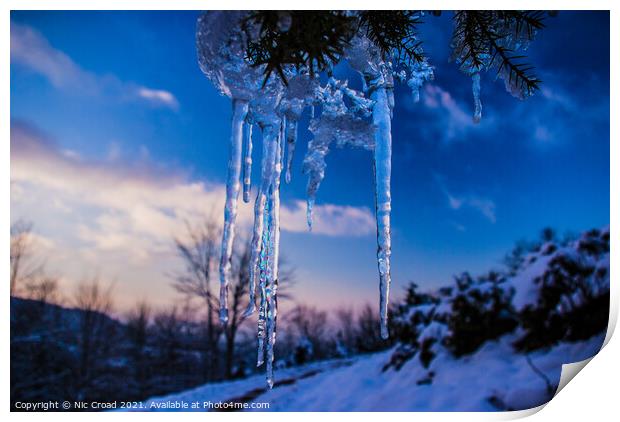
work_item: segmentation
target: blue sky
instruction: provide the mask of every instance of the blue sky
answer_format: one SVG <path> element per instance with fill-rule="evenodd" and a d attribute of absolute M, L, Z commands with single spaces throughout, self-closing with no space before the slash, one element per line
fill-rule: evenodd
<path fill-rule="evenodd" d="M 169 276 L 180 264 L 173 258 L 171 238 L 183 227 L 179 222 L 213 211 L 221 218 L 221 187 L 225 180 L 231 115 L 230 100 L 219 95 L 197 66 L 194 38 L 197 12 L 11 12 L 12 219 L 31 219 L 49 267 L 69 283 L 96 273 L 116 281 L 117 295 L 127 298 L 143 297 L 161 305 L 174 298 Z M 483 120 L 476 126 L 472 121 L 471 81 L 449 62 L 450 14 L 426 18 L 422 31 L 424 46 L 435 69 L 435 80 L 423 89 L 420 103 L 414 104 L 406 87 L 397 87 L 393 126 L 393 161 L 392 194 L 394 292 L 397 296 L 409 280 L 428 287 L 449 283 L 453 274 L 467 270 L 476 273 L 499 266 L 503 256 L 519 238 L 534 238 L 544 226 L 574 232 L 609 224 L 609 14 L 605 12 L 562 12 L 548 22 L 527 53 L 543 83 L 540 92 L 523 102 L 510 96 L 493 74 L 482 75 Z M 306 119 L 296 154 L 292 184 L 283 187 L 282 196 L 287 221 L 281 239 L 282 254 L 297 268 L 296 297 L 324 307 L 378 301 L 374 230 L 372 223 L 373 196 L 371 155 L 365 151 L 333 150 L 328 157 L 326 177 L 318 194 L 319 229 L 309 234 L 303 228 L 305 177 L 299 171 L 307 140 Z M 251 219 L 251 205 L 242 205 L 243 221 Z"/>

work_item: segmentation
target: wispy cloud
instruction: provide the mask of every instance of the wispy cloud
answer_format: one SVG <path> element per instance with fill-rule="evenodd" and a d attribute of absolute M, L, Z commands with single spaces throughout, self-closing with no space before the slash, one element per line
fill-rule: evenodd
<path fill-rule="evenodd" d="M 98 90 L 96 77 L 80 68 L 69 56 L 53 47 L 39 32 L 28 26 L 11 22 L 11 62 L 23 65 L 47 78 L 51 84 L 57 88 L 66 89 L 77 86 L 82 89 L 92 93 Z"/>
<path fill-rule="evenodd" d="M 496 213 L 495 215 L 496 205 L 492 200 L 475 196 L 464 196 L 456 197 L 446 192 L 450 208 L 454 210 L 458 210 L 463 208 L 468 207 L 477 211 L 485 217 L 489 222 L 494 223 L 496 222 Z"/>
<path fill-rule="evenodd" d="M 437 174 L 435 178 L 441 190 L 445 196 L 449 207 L 453 210 L 459 210 L 467 208 L 474 210 L 479 213 L 491 223 L 495 224 L 497 219 L 496 216 L 496 203 L 491 199 L 472 194 L 456 195 L 450 192 L 446 186 L 442 178 Z M 465 231 L 465 226 L 453 224 L 458 231 Z"/>
<path fill-rule="evenodd" d="M 312 233 L 330 236 L 365 236 L 375 233 L 375 220 L 371 210 L 366 207 L 361 207 L 345 206 L 329 204 L 323 204 L 314 206 L 313 213 L 313 224 Z M 281 208 L 282 229 L 293 232 L 305 232 L 308 230 L 306 220 L 306 205 L 305 201 L 297 200 Z"/>
<path fill-rule="evenodd" d="M 167 91 L 163 90 L 159 90 L 146 88 L 143 87 L 138 89 L 138 95 L 143 98 L 147 100 L 151 101 L 155 103 L 160 103 L 168 106 L 174 109 L 178 108 L 179 105 L 177 100 L 174 95 Z"/>
<path fill-rule="evenodd" d="M 565 125 L 557 124 L 564 118 L 573 121 L 605 121 L 609 116 L 609 98 L 601 95 L 578 96 L 564 88 L 578 83 L 592 91 L 599 89 L 600 81 L 586 77 L 576 80 L 555 74 L 543 76 L 545 82 L 534 96 L 523 101 L 519 101 L 505 94 L 502 89 L 491 86 L 482 93 L 483 115 L 481 122 L 477 124 L 473 122 L 473 100 L 467 92 L 459 96 L 444 87 L 434 83 L 426 84 L 422 92 L 420 105 L 413 109 L 409 101 L 404 104 L 410 111 L 415 112 L 414 123 L 415 132 L 426 139 L 447 145 L 464 140 L 474 141 L 481 139 L 500 141 L 507 138 L 505 133 L 512 133 L 511 139 L 518 137 L 520 141 L 537 148 L 545 148 L 562 145 L 575 139 L 582 139 L 584 135 L 575 131 L 592 125 Z M 531 109 L 536 109 L 537 113 L 532 113 Z"/>
<path fill-rule="evenodd" d="M 436 85 L 430 84 L 425 85 L 424 105 L 429 108 L 436 109 L 440 108 L 447 112 L 450 122 L 456 125 L 465 126 L 473 126 L 472 114 L 466 112 L 464 108 L 460 105 L 456 101 L 449 92 Z"/>
<path fill-rule="evenodd" d="M 423 104 L 431 113 L 435 125 L 441 128 L 440 134 L 443 141 L 447 142 L 459 140 L 470 130 L 477 125 L 473 121 L 472 112 L 465 106 L 457 101 L 450 92 L 435 84 L 427 84 L 424 89 L 423 100 Z"/>
<path fill-rule="evenodd" d="M 88 227 L 76 229 L 83 240 L 88 240 L 105 249 L 113 245 L 130 249 L 134 252 L 142 249 L 156 251 L 161 249 L 157 245 L 168 247 L 172 235 L 182 231 L 185 221 L 196 221 L 212 210 L 221 218 L 225 195 L 225 188 L 222 184 L 191 180 L 184 175 L 161 171 L 154 171 L 154 167 L 143 164 L 129 165 L 121 160 L 96 162 L 84 160 L 73 154 L 68 154 L 24 123 L 12 122 L 11 133 L 11 184 L 21 191 L 20 198 L 29 189 L 36 190 L 37 194 L 67 204 L 76 216 L 86 209 L 96 218 L 81 223 Z M 364 236 L 374 232 L 374 218 L 369 208 L 324 204 L 315 206 L 315 223 L 312 233 L 330 236 Z M 282 206 L 281 212 L 282 230 L 293 232 L 306 232 L 305 201 L 298 200 Z M 242 226 L 248 227 L 254 218 L 251 205 L 241 205 L 239 209 L 239 219 Z M 138 249 L 135 244 L 135 239 L 143 239 L 144 243 Z M 127 237 L 134 239 L 125 245 L 119 240 Z"/>
<path fill-rule="evenodd" d="M 511 120 L 526 132 L 533 141 L 534 146 L 544 148 L 552 146 L 560 146 L 591 135 L 590 131 L 596 122 L 607 122 L 609 118 L 609 97 L 602 95 L 585 95 L 567 90 L 565 86 L 579 84 L 581 88 L 589 92 L 593 92 L 599 89 L 600 82 L 584 76 L 576 79 L 556 74 L 552 75 L 543 75 L 543 80 L 554 81 L 543 83 L 539 93 L 534 97 L 527 100 L 536 104 L 537 113 L 528 112 L 531 108 L 522 103 L 520 107 L 516 107 L 511 114 Z M 571 121 L 571 125 L 559 124 L 562 120 Z"/>
<path fill-rule="evenodd" d="M 65 53 L 55 48 L 40 32 L 29 26 L 11 22 L 11 63 L 20 65 L 45 77 L 55 88 L 88 95 L 98 95 L 105 94 L 138 100 L 173 109 L 178 109 L 179 105 L 178 101 L 172 93 L 165 90 L 148 88 L 135 83 L 122 81 L 112 75 L 99 75 L 84 69 Z"/>
<path fill-rule="evenodd" d="M 168 291 L 169 281 L 165 275 L 182 265 L 175 256 L 172 239 L 186 234 L 186 223 L 195 226 L 211 215 L 222 225 L 225 188 L 222 184 L 194 180 L 182 173 L 157 168 L 156 164 L 141 161 L 132 164 L 120 157 L 114 160 L 92 161 L 64 151 L 54 142 L 31 126 L 22 122 L 13 121 L 11 127 L 11 216 L 32 221 L 40 234 L 54 243 L 53 264 L 68 281 L 91 275 L 88 269 L 109 278 L 132 281 L 125 289 L 134 289 L 137 295 L 147 280 Z M 375 232 L 374 215 L 369 208 L 323 204 L 315 206 L 313 232 L 307 232 L 305 202 L 297 200 L 281 204 L 281 230 L 315 236 L 365 236 Z M 239 236 L 249 236 L 253 218 L 253 206 L 239 201 Z"/>

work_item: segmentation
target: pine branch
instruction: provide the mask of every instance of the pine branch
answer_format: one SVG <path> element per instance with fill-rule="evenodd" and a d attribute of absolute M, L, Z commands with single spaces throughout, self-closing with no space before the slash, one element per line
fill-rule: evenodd
<path fill-rule="evenodd" d="M 537 30 L 544 28 L 543 17 L 543 12 L 515 11 L 457 11 L 455 15 L 456 26 L 453 36 L 454 55 L 459 59 L 463 70 L 470 72 L 479 71 L 483 69 L 497 68 L 497 73 L 520 91 L 530 94 L 539 87 L 540 81 L 533 73 L 534 67 L 522 62 L 525 56 L 516 54 L 512 48 L 514 44 L 530 42 L 534 36 Z"/>
<path fill-rule="evenodd" d="M 419 24 L 423 23 L 418 12 L 412 11 L 362 11 L 360 14 L 360 29 L 365 31 L 366 36 L 378 47 L 384 57 L 387 57 L 393 54 L 397 54 L 397 60 L 409 63 L 414 62 L 421 63 L 424 59 L 421 47 L 422 44 L 418 37 L 417 28 Z"/>
<path fill-rule="evenodd" d="M 497 72 L 498 76 L 505 69 L 508 74 L 508 83 L 515 86 L 521 90 L 525 88 L 526 92 L 529 94 L 538 89 L 541 81 L 531 72 L 535 67 L 516 61 L 526 58 L 522 55 L 512 55 L 513 51 L 509 48 L 505 47 L 501 44 L 502 40 L 506 38 L 506 35 L 494 33 L 491 25 L 486 24 L 482 21 L 477 13 L 473 13 L 473 17 L 478 23 L 483 34 L 491 46 L 490 51 L 492 55 L 490 66 L 494 66 L 498 57 L 500 58 Z M 518 19 L 513 17 L 512 25 L 515 27 L 514 36 L 518 37 L 520 31 L 519 27 L 526 21 L 520 18 Z M 533 37 L 532 29 L 528 26 L 528 37 Z M 518 14 L 522 17 L 526 15 Z"/>
<path fill-rule="evenodd" d="M 248 38 L 246 54 L 249 61 L 253 66 L 265 65 L 265 83 L 275 70 L 285 84 L 286 80 L 284 69 L 287 65 L 291 65 L 298 69 L 306 67 L 313 76 L 318 71 L 325 70 L 329 65 L 338 61 L 355 33 L 356 18 L 341 11 L 253 11 L 243 22 L 243 26 Z M 255 26 L 259 28 L 257 38 L 252 37 Z M 288 25 L 283 25 L 283 20 L 288 20 Z"/>

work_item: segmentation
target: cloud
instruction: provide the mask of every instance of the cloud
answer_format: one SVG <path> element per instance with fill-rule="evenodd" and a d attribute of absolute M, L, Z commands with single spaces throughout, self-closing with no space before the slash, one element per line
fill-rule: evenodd
<path fill-rule="evenodd" d="M 469 131 L 477 125 L 473 121 L 473 110 L 469 111 L 453 97 L 450 93 L 439 86 L 434 84 L 426 84 L 424 88 L 423 103 L 432 116 L 429 117 L 440 130 L 440 137 L 444 142 L 448 142 L 461 139 Z"/>
<path fill-rule="evenodd" d="M 179 174 L 162 174 L 149 167 L 130 165 L 117 161 L 113 162 L 107 161 L 97 162 L 81 160 L 73 154 L 67 154 L 24 123 L 13 122 L 11 130 L 11 182 L 21 184 L 26 183 L 44 187 L 62 196 L 66 196 L 116 213 L 120 213 L 134 221 L 134 228 L 154 235 L 168 237 L 180 220 L 201 216 L 210 208 L 221 209 L 224 203 L 225 187 L 220 184 L 188 180 Z M 316 223 L 313 233 L 331 236 L 364 236 L 374 231 L 374 217 L 368 208 L 324 204 L 315 206 Z M 282 229 L 293 232 L 306 232 L 305 201 L 298 200 L 288 204 L 284 204 L 281 211 Z M 253 220 L 252 206 L 240 207 L 239 219 L 246 224 Z M 109 219 L 98 223 L 108 229 L 117 229 L 119 225 L 112 225 Z"/>
<path fill-rule="evenodd" d="M 330 204 L 322 204 L 314 206 L 313 213 L 313 224 L 312 233 L 330 236 L 365 236 L 375 233 L 375 219 L 371 211 L 366 207 L 343 206 Z M 306 220 L 306 205 L 305 201 L 298 200 L 281 208 L 282 229 L 287 231 L 296 232 L 305 232 L 308 230 Z"/>
<path fill-rule="evenodd" d="M 457 222 L 453 221 L 449 221 L 449 224 L 456 230 L 460 232 L 464 232 L 467 230 L 466 226 Z"/>
<path fill-rule="evenodd" d="M 221 221 L 226 189 L 222 184 L 191 180 L 183 175 L 157 170 L 154 165 L 138 165 L 125 163 L 119 160 L 94 162 L 81 159 L 73 154 L 67 154 L 43 135 L 27 125 L 13 121 L 11 129 L 11 186 L 17 196 L 11 199 L 17 201 L 29 194 L 41 196 L 38 200 L 53 203 L 62 203 L 64 210 L 70 209 L 74 216 L 93 216 L 73 228 L 79 239 L 100 249 L 127 248 L 130 255 L 143 258 L 142 251 L 160 252 L 169 246 L 171 237 L 184 230 L 184 221 L 196 222 L 212 211 Z M 330 236 L 364 236 L 374 232 L 374 216 L 368 208 L 324 204 L 315 206 L 315 223 L 312 233 Z M 306 232 L 305 201 L 298 200 L 281 207 L 281 229 L 292 232 Z M 253 220 L 253 207 L 240 202 L 239 221 L 242 226 L 249 227 Z"/>
<path fill-rule="evenodd" d="M 454 197 L 447 193 L 450 206 L 451 209 L 458 210 L 467 207 L 474 209 L 484 216 L 488 221 L 494 224 L 496 221 L 496 216 L 495 212 L 496 206 L 492 200 L 475 196 L 470 196 Z"/>
<path fill-rule="evenodd" d="M 92 92 L 98 89 L 95 76 L 81 69 L 71 58 L 61 51 L 54 49 L 42 35 L 31 27 L 11 22 L 11 45 L 10 50 L 12 63 L 19 63 L 46 77 L 54 87 L 65 89 L 78 85 L 82 89 Z"/>
<path fill-rule="evenodd" d="M 478 212 L 492 224 L 496 224 L 496 205 L 493 200 L 475 195 L 453 195 L 448 189 L 440 176 L 436 175 L 435 178 L 442 191 L 446 197 L 449 207 L 453 210 L 460 210 L 465 208 L 469 208 Z M 460 231 L 464 231 L 465 227 L 461 226 L 457 227 L 456 224 L 452 224 Z"/>
<path fill-rule="evenodd" d="M 496 127 L 494 118 L 485 115 L 480 123 L 473 123 L 473 98 L 468 102 L 458 98 L 452 93 L 439 85 L 432 83 L 426 83 L 422 91 L 421 100 L 418 104 L 414 104 L 410 101 L 405 101 L 404 106 L 411 114 L 407 123 L 418 136 L 431 142 L 446 145 L 469 139 L 485 130 Z"/>
<path fill-rule="evenodd" d="M 459 96 L 434 83 L 425 84 L 421 98 L 421 107 L 412 108 L 408 101 L 405 105 L 416 114 L 410 119 L 412 128 L 424 138 L 447 145 L 458 141 L 467 140 L 474 141 L 482 139 L 500 141 L 507 138 L 505 134 L 510 133 L 510 139 L 517 138 L 536 148 L 547 148 L 561 145 L 574 139 L 583 139 L 583 128 L 591 128 L 593 121 L 605 121 L 609 115 L 609 97 L 604 95 L 580 95 L 565 88 L 579 83 L 587 92 L 596 92 L 599 88 L 600 80 L 585 77 L 577 81 L 557 74 L 543 74 L 543 83 L 539 92 L 524 101 L 519 101 L 505 94 L 503 88 L 487 85 L 482 97 L 483 107 L 483 116 L 481 122 L 477 124 L 473 122 L 473 100 L 467 91 Z M 563 119 L 570 121 L 571 125 L 559 124 Z"/>
<path fill-rule="evenodd" d="M 462 106 L 458 104 L 449 92 L 436 85 L 430 84 L 425 85 L 424 105 L 429 108 L 434 109 L 442 109 L 448 114 L 449 120 L 453 124 L 467 127 L 473 125 L 472 115 L 466 112 Z"/>
<path fill-rule="evenodd" d="M 527 100 L 530 104 L 523 103 L 511 113 L 511 120 L 513 124 L 518 125 L 528 138 L 533 140 L 533 145 L 540 148 L 547 148 L 553 146 L 560 146 L 570 142 L 579 141 L 592 136 L 592 128 L 599 124 L 608 124 L 609 116 L 609 97 L 607 92 L 602 95 L 592 95 L 600 89 L 600 81 L 587 77 L 571 78 L 561 75 L 543 74 L 543 80 L 548 82 L 543 83 L 538 94 Z M 579 85 L 587 94 L 576 91 L 570 91 L 565 87 Z M 531 113 L 531 107 L 536 107 L 537 113 Z"/>
<path fill-rule="evenodd" d="M 105 93 L 120 97 L 143 101 L 156 105 L 168 107 L 175 110 L 179 107 L 178 101 L 173 94 L 166 90 L 149 88 L 130 82 L 121 81 L 111 75 L 101 76 L 84 69 L 65 53 L 53 47 L 45 37 L 33 28 L 29 26 L 11 22 L 11 64 L 18 64 L 45 77 L 55 88 L 88 95 L 101 95 Z"/>
<path fill-rule="evenodd" d="M 150 89 L 142 87 L 138 89 L 138 95 L 143 98 L 156 103 L 160 103 L 168 106 L 174 109 L 177 109 L 179 105 L 177 100 L 172 93 L 164 90 L 158 90 Z"/>
<path fill-rule="evenodd" d="M 155 163 L 130 163 L 122 159 L 94 161 L 65 152 L 61 147 L 31 126 L 20 121 L 11 121 L 11 216 L 33 222 L 38 233 L 53 242 L 53 259 L 48 260 L 51 268 L 72 282 L 98 274 L 107 279 L 119 279 L 123 296 L 120 300 L 129 306 L 133 295 L 144 295 L 144 283 L 152 285 L 161 304 L 167 303 L 171 294 L 168 275 L 182 266 L 175 254 L 172 238 L 186 234 L 186 223 L 197 225 L 210 215 L 222 226 L 225 188 L 222 184 L 195 180 L 179 172 L 158 168 Z M 286 232 L 307 233 L 311 236 L 366 236 L 376 232 L 373 214 L 369 208 L 326 204 L 316 205 L 313 232 L 307 232 L 305 202 L 300 199 L 281 205 L 281 229 Z M 244 204 L 240 199 L 238 219 L 240 236 L 249 235 L 253 220 L 253 204 Z"/>

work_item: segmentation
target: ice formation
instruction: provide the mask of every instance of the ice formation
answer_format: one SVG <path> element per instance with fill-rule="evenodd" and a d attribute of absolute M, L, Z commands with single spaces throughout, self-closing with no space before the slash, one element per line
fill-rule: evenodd
<path fill-rule="evenodd" d="M 380 282 L 380 317 L 382 338 L 388 338 L 387 313 L 390 284 L 391 226 L 391 122 L 394 105 L 394 78 L 407 82 L 416 101 L 423 83 L 432 78 L 432 69 L 426 61 L 398 68 L 381 55 L 377 47 L 366 37 L 354 37 L 345 55 L 348 65 L 361 75 L 364 89 L 360 91 L 350 88 L 347 83 L 330 76 L 324 84 L 303 69 L 285 69 L 288 80 L 286 85 L 274 74 L 264 83 L 263 67 L 250 67 L 245 59 L 244 48 L 247 35 L 239 24 L 245 12 L 208 12 L 199 17 L 197 29 L 197 48 L 201 69 L 218 90 L 233 101 L 233 113 L 220 264 L 220 321 L 225 324 L 228 319 L 227 299 L 239 193 L 243 184 L 243 201 L 250 202 L 252 152 L 252 125 L 258 126 L 262 134 L 261 179 L 257 186 L 249 268 L 249 304 L 243 316 L 249 316 L 256 311 L 256 289 L 260 292 L 258 311 L 258 342 L 257 365 L 266 364 L 268 386 L 273 386 L 273 365 L 276 330 L 279 244 L 280 234 L 279 215 L 281 174 L 284 169 L 286 182 L 290 181 L 299 121 L 305 109 L 311 109 L 309 129 L 313 136 L 309 141 L 302 170 L 308 176 L 307 193 L 308 226 L 312 226 L 312 212 L 319 186 L 325 175 L 326 165 L 325 158 L 332 146 L 365 148 L 373 153 L 377 231 L 377 260 Z"/>
<path fill-rule="evenodd" d="M 250 201 L 251 178 L 252 160 L 252 124 L 247 120 L 244 125 L 245 135 L 244 163 L 243 174 L 243 199 L 246 203 Z"/>
<path fill-rule="evenodd" d="M 474 101 L 474 113 L 473 120 L 475 123 L 479 123 L 482 117 L 482 106 L 480 96 L 480 72 L 476 72 L 472 74 L 472 89 Z"/>
<path fill-rule="evenodd" d="M 255 311 L 256 278 L 258 277 L 261 296 L 258 327 L 259 347 L 259 365 L 263 362 L 263 347 L 266 351 L 268 384 L 273 384 L 273 346 L 276 334 L 276 302 L 278 269 L 277 265 L 279 234 L 279 180 L 281 168 L 282 119 L 277 111 L 285 87 L 273 77 L 263 85 L 263 73 L 261 69 L 250 68 L 244 58 L 245 34 L 241 31 L 239 23 L 244 12 L 211 12 L 203 15 L 198 19 L 197 36 L 197 46 L 200 66 L 205 74 L 221 93 L 231 98 L 233 103 L 233 113 L 230 155 L 228 169 L 224 226 L 220 262 L 220 321 L 225 324 L 228 319 L 227 300 L 231 258 L 237 212 L 237 200 L 240 189 L 241 166 L 243 161 L 244 200 L 249 201 L 252 145 L 251 127 L 254 123 L 260 128 L 263 136 L 263 152 L 260 181 L 255 204 L 255 219 L 251 244 L 250 271 L 250 299 L 246 315 Z M 244 125 L 246 129 L 245 160 L 242 156 Z"/>

